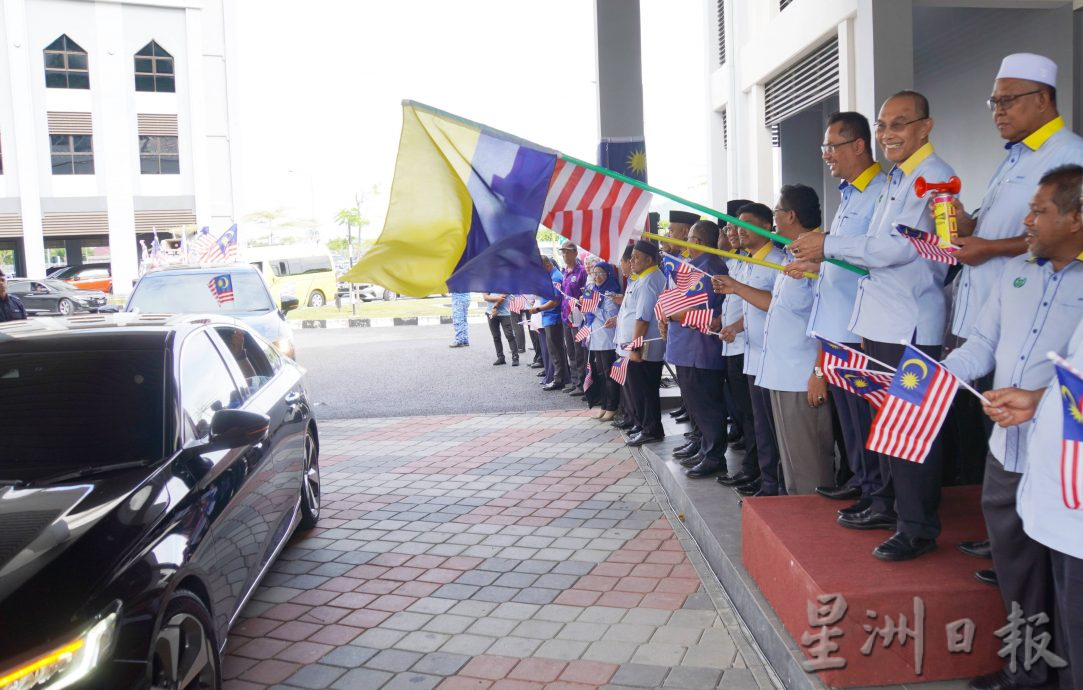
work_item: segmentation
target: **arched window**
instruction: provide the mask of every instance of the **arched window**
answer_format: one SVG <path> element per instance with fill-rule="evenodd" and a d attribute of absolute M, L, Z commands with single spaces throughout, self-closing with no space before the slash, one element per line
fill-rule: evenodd
<path fill-rule="evenodd" d="M 153 40 L 135 54 L 135 85 L 136 91 L 149 92 L 175 92 L 174 58 Z"/>
<path fill-rule="evenodd" d="M 88 57 L 86 51 L 66 35 L 62 35 L 44 50 L 46 88 L 89 89 Z"/>

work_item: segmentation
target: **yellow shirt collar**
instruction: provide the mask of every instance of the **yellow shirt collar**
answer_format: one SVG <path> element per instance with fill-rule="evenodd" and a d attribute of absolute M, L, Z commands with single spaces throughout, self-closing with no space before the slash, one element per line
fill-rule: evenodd
<path fill-rule="evenodd" d="M 1064 119 L 1060 116 L 1057 116 L 1022 140 L 1022 143 L 1032 150 L 1037 150 L 1055 133 L 1065 127 Z"/>
<path fill-rule="evenodd" d="M 760 249 L 758 249 L 751 257 L 759 260 L 763 260 L 766 255 L 771 251 L 772 247 L 772 241 L 768 240 Z"/>
<path fill-rule="evenodd" d="M 653 265 L 645 270 L 637 274 L 633 274 L 633 278 L 637 279 L 650 274 L 651 273 L 658 270 L 658 265 Z"/>
<path fill-rule="evenodd" d="M 850 184 L 860 192 L 864 192 L 870 182 L 881 170 L 880 165 L 875 162 L 871 165 L 850 183 Z"/>
<path fill-rule="evenodd" d="M 917 166 L 935 152 L 931 142 L 927 142 L 916 151 L 905 161 L 897 166 L 905 175 L 909 176 Z"/>

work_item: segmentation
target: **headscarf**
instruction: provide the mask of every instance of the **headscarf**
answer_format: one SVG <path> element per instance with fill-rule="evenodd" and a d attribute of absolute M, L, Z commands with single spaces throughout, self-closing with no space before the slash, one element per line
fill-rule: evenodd
<path fill-rule="evenodd" d="M 604 293 L 618 294 L 623 292 L 616 267 L 609 263 L 604 261 L 598 261 L 594 268 L 596 270 L 600 268 L 604 270 L 607 276 L 604 282 L 600 286 L 591 281 L 592 290 L 598 290 Z"/>

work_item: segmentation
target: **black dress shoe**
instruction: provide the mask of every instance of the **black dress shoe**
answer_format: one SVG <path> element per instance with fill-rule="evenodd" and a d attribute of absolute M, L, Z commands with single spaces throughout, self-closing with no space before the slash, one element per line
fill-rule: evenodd
<path fill-rule="evenodd" d="M 772 497 L 778 496 L 778 494 L 776 493 L 764 491 L 762 488 L 754 493 L 749 497 L 763 497 L 767 496 Z"/>
<path fill-rule="evenodd" d="M 584 390 L 580 387 L 576 387 L 568 394 L 573 397 L 577 397 L 584 396 L 585 394 Z"/>
<path fill-rule="evenodd" d="M 689 423 L 690 417 L 686 414 L 673 418 L 678 423 Z"/>
<path fill-rule="evenodd" d="M 534 362 L 529 365 L 531 369 L 540 369 L 544 368 L 544 367 L 543 363 L 539 362 Z"/>
<path fill-rule="evenodd" d="M 448 346 L 451 348 L 457 348 L 468 347 L 468 343 L 467 343 L 456 342 Z"/>
<path fill-rule="evenodd" d="M 967 687 L 971 690 L 1029 690 L 1033 686 L 1024 686 L 1014 682 L 1003 670 L 995 673 L 979 677 L 971 680 Z"/>
<path fill-rule="evenodd" d="M 738 438 L 737 440 L 729 443 L 729 447 L 734 450 L 742 451 L 746 450 L 746 446 L 743 438 Z"/>
<path fill-rule="evenodd" d="M 672 450 L 673 454 L 674 453 L 682 452 L 687 450 L 695 445 L 699 444 L 695 441 L 691 440 L 686 440 L 683 444 Z"/>
<path fill-rule="evenodd" d="M 678 460 L 678 464 L 683 467 L 688 468 L 692 468 L 698 465 L 703 460 L 698 453 L 690 457 Z"/>
<path fill-rule="evenodd" d="M 902 561 L 911 560 L 936 549 L 937 545 L 935 539 L 931 539 L 915 537 L 910 537 L 900 532 L 895 534 L 873 550 L 873 556 L 881 560 L 890 561 Z"/>
<path fill-rule="evenodd" d="M 895 516 L 882 513 L 875 513 L 870 510 L 850 516 L 840 516 L 836 519 L 839 525 L 852 529 L 863 530 L 884 529 L 892 531 L 896 529 L 897 519 Z"/>
<path fill-rule="evenodd" d="M 731 424 L 728 429 L 727 436 L 727 441 L 732 444 L 737 442 L 741 440 L 743 435 L 741 430 L 735 425 Z"/>
<path fill-rule="evenodd" d="M 540 371 L 535 375 L 538 377 L 544 377 L 545 375 L 544 371 Z"/>
<path fill-rule="evenodd" d="M 519 362 L 518 358 L 516 358 L 512 360 L 512 365 L 513 367 L 517 367 L 520 366 L 520 362 Z"/>
<path fill-rule="evenodd" d="M 639 433 L 628 440 L 625 445 L 629 447 L 639 447 L 645 444 L 657 442 L 664 440 L 664 436 L 658 435 L 650 435 L 643 433 Z"/>
<path fill-rule="evenodd" d="M 858 514 L 866 512 L 871 508 L 872 502 L 872 498 L 860 498 L 858 501 L 847 507 L 837 511 L 837 515 L 852 517 Z"/>
<path fill-rule="evenodd" d="M 685 414 L 685 407 L 681 406 L 669 412 L 669 416 L 674 418 L 681 416 Z"/>
<path fill-rule="evenodd" d="M 622 431 L 630 429 L 635 425 L 631 420 L 620 420 L 619 422 L 615 422 L 611 423 L 611 426 L 617 429 Z"/>
<path fill-rule="evenodd" d="M 982 541 L 966 541 L 962 542 L 957 545 L 958 550 L 967 555 L 977 558 L 987 559 L 991 558 L 991 547 L 989 539 Z"/>
<path fill-rule="evenodd" d="M 994 569 L 984 569 L 983 570 L 979 570 L 974 573 L 975 579 L 982 583 L 994 586 L 998 586 L 998 578 Z"/>
<path fill-rule="evenodd" d="M 850 500 L 859 498 L 861 495 L 860 487 L 844 486 L 837 487 L 819 486 L 815 488 L 816 493 L 826 498 L 834 500 Z"/>
<path fill-rule="evenodd" d="M 687 478 L 694 479 L 704 478 L 714 476 L 720 473 L 726 473 L 727 469 L 727 465 L 725 460 L 708 460 L 706 459 L 689 469 L 685 474 Z"/>
<path fill-rule="evenodd" d="M 683 432 L 684 437 L 689 439 L 694 438 L 698 438 L 698 434 L 694 431 Z"/>
<path fill-rule="evenodd" d="M 758 475 L 750 475 L 742 471 L 735 473 L 737 474 L 717 478 L 718 482 L 726 486 L 737 486 L 756 481 L 759 479 Z"/>
<path fill-rule="evenodd" d="M 691 444 L 687 444 L 679 449 L 674 451 L 672 455 L 675 459 L 682 460 L 697 456 L 700 452 L 701 446 L 699 443 L 693 443 Z"/>
<path fill-rule="evenodd" d="M 499 358 L 493 362 L 493 366 L 504 365 L 506 364 L 506 360 L 502 357 L 500 358 Z"/>
<path fill-rule="evenodd" d="M 564 389 L 563 384 L 556 384 L 555 382 L 546 385 L 542 387 L 542 390 L 547 391 L 559 391 Z"/>
<path fill-rule="evenodd" d="M 762 488 L 761 482 L 757 480 L 746 484 L 735 486 L 733 488 L 735 492 L 742 496 L 746 496 L 762 495 L 760 492 Z"/>

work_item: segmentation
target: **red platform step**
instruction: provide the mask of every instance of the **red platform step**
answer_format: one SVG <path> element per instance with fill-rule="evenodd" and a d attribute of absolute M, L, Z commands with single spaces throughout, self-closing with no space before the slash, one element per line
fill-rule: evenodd
<path fill-rule="evenodd" d="M 822 630 L 809 624 L 808 602 L 822 595 L 841 594 L 849 606 L 843 618 L 832 626 L 844 634 L 830 639 L 839 648 L 829 656 L 847 660 L 844 668 L 816 671 L 829 688 L 910 683 L 973 677 L 998 670 L 1003 662 L 997 655 L 1002 641 L 993 634 L 1007 623 L 1007 616 L 997 588 L 976 581 L 974 570 L 991 567 L 991 563 L 962 555 L 954 546 L 960 541 L 984 538 L 985 529 L 980 506 L 980 486 L 945 488 L 941 504 L 942 534 L 938 540 L 939 550 L 910 562 L 890 563 L 876 560 L 870 552 L 891 534 L 883 530 L 864 532 L 845 529 L 835 524 L 836 511 L 842 504 L 815 496 L 750 498 L 743 505 L 742 559 L 748 571 L 789 632 L 810 659 L 809 648 L 801 645 L 803 633 L 815 634 Z M 908 638 L 903 646 L 896 637 L 886 649 L 879 635 L 868 657 L 860 650 L 870 635 L 863 626 L 884 629 L 887 615 L 898 626 L 900 614 L 906 615 L 908 628 L 914 628 L 916 596 L 924 602 L 924 650 L 921 676 L 915 673 L 915 640 Z M 973 645 L 970 653 L 949 653 L 947 624 L 968 618 L 974 623 Z M 866 614 L 875 610 L 875 620 Z"/>

